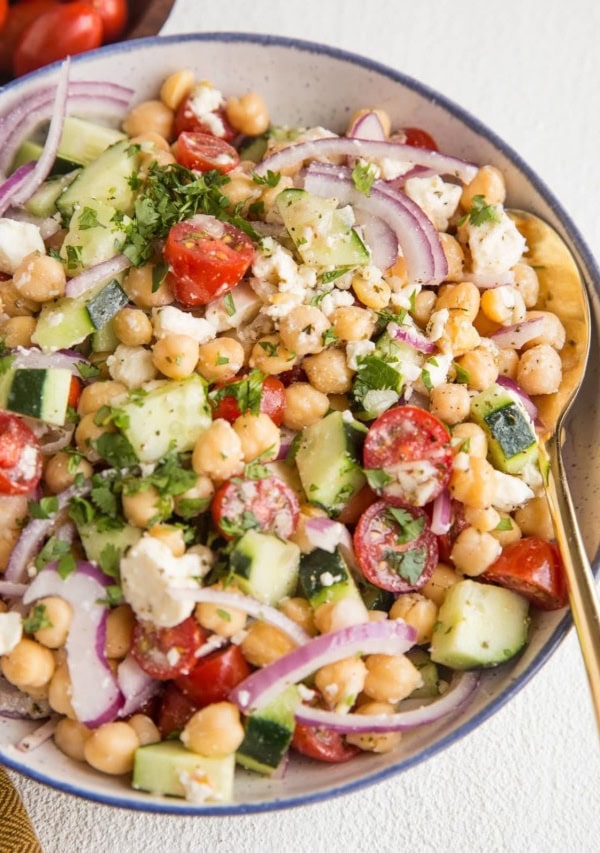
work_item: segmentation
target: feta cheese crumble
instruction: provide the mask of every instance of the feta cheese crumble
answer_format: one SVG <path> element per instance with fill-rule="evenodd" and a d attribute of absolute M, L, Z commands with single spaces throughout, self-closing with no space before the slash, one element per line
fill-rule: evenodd
<path fill-rule="evenodd" d="M 45 246 L 38 227 L 32 223 L 22 222 L 6 218 L 0 218 L 0 271 L 12 275 L 25 257 L 35 251 L 45 255 Z"/>
<path fill-rule="evenodd" d="M 123 383 L 126 387 L 131 389 L 140 387 L 145 383 L 154 379 L 158 375 L 152 359 L 152 351 L 142 346 L 134 347 L 119 344 L 113 353 L 107 359 L 107 366 L 112 379 Z"/>
<path fill-rule="evenodd" d="M 5 655 L 10 653 L 18 644 L 21 640 L 22 636 L 22 622 L 21 615 L 17 612 L 8 612 L 6 613 L 0 613 L 0 655 Z"/>
<path fill-rule="evenodd" d="M 475 226 L 469 219 L 466 224 L 467 238 L 472 260 L 472 268 L 474 273 L 483 274 L 500 274 L 510 269 L 517 263 L 527 248 L 526 241 L 501 205 L 494 205 L 495 217 Z"/>
<path fill-rule="evenodd" d="M 462 192 L 462 187 L 456 184 L 444 182 L 439 175 L 429 177 L 415 177 L 407 179 L 404 188 L 406 193 L 424 212 L 432 222 L 438 231 L 446 231 L 450 218 L 455 214 Z"/>

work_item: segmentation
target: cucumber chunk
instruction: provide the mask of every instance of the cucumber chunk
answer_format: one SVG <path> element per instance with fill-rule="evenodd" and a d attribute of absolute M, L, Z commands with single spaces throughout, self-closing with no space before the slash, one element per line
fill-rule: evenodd
<path fill-rule="evenodd" d="M 6 371 L 0 378 L 0 408 L 57 425 L 65 425 L 72 376 L 69 370 L 61 368 L 17 368 Z"/>
<path fill-rule="evenodd" d="M 186 790 L 184 783 L 187 777 L 197 781 L 199 785 L 206 785 L 213 790 L 208 793 L 207 800 L 211 802 L 228 802 L 232 800 L 234 780 L 235 758 L 234 754 L 221 757 L 205 757 L 188 750 L 178 741 L 166 741 L 140 747 L 135 751 L 132 785 L 135 789 L 147 791 L 151 793 L 177 797 L 186 797 Z"/>
<path fill-rule="evenodd" d="M 276 536 L 251 529 L 244 534 L 235 545 L 230 555 L 230 567 L 239 588 L 245 593 L 268 605 L 275 606 L 283 598 L 294 594 L 297 585 L 300 556 L 300 550 L 295 543 L 283 541 Z"/>
<path fill-rule="evenodd" d="M 440 695 L 440 677 L 438 667 L 431 659 L 429 654 L 423 649 L 416 647 L 407 652 L 406 656 L 420 673 L 423 682 L 422 686 L 415 689 L 410 695 L 409 699 L 430 698 Z"/>
<path fill-rule="evenodd" d="M 120 552 L 121 556 L 141 538 L 142 530 L 126 523 L 119 529 L 101 530 L 93 523 L 77 525 L 78 532 L 87 558 L 90 562 L 100 563 L 102 552 L 106 546 L 110 546 Z"/>
<path fill-rule="evenodd" d="M 66 235 L 60 250 L 60 256 L 68 276 L 73 277 L 88 268 L 114 257 L 121 250 L 126 238 L 125 232 L 115 225 L 116 209 L 107 203 L 90 199 L 74 212 Z"/>
<path fill-rule="evenodd" d="M 299 579 L 301 589 L 313 608 L 317 609 L 321 604 L 339 600 L 346 597 L 361 598 L 360 593 L 351 575 L 348 567 L 337 548 L 333 554 L 318 548 L 308 554 L 302 555 L 300 562 Z"/>
<path fill-rule="evenodd" d="M 515 656 L 526 643 L 529 623 L 528 615 L 529 603 L 524 597 L 507 589 L 470 580 L 463 580 L 449 588 L 438 615 L 438 621 L 434 629 L 431 646 L 431 658 L 434 662 L 456 669 L 467 669 L 494 666 L 504 662 Z"/>
<path fill-rule="evenodd" d="M 64 190 L 70 185 L 80 172 L 80 170 L 72 170 L 66 174 L 53 177 L 41 184 L 41 185 L 25 204 L 26 210 L 34 216 L 44 217 L 50 217 L 57 211 L 56 204 L 57 200 Z"/>
<path fill-rule="evenodd" d="M 115 143 L 125 138 L 125 134 L 119 130 L 68 115 L 64 121 L 61 139 L 57 151 L 57 159 L 64 162 L 85 166 L 95 161 L 102 152 Z M 28 139 L 19 146 L 16 154 L 13 169 L 25 163 L 39 159 L 44 147 L 37 142 Z"/>
<path fill-rule="evenodd" d="M 247 769 L 270 776 L 279 766 L 288 750 L 293 735 L 295 724 L 294 712 L 299 702 L 298 689 L 293 685 L 288 688 L 275 700 L 260 711 L 250 715 L 246 720 L 245 737 L 236 754 L 237 762 Z"/>
<path fill-rule="evenodd" d="M 528 463 L 535 461 L 538 454 L 537 436 L 531 420 L 520 403 L 500 385 L 496 384 L 474 396 L 471 401 L 471 418 L 484 429 L 488 437 L 488 450 L 491 462 L 498 469 L 509 474 L 519 474 Z"/>
<path fill-rule="evenodd" d="M 309 501 L 323 507 L 330 515 L 337 515 L 357 492 L 365 485 L 366 481 L 359 462 L 367 427 L 336 410 L 310 427 L 303 430 L 295 460 L 303 487 Z"/>
<path fill-rule="evenodd" d="M 120 412 L 126 425 L 120 429 L 129 441 L 140 462 L 156 462 L 166 455 L 169 451 L 184 452 L 192 449 L 201 433 L 205 431 L 212 421 L 211 410 L 208 402 L 205 383 L 199 375 L 195 374 L 181 381 L 169 380 L 146 394 L 133 400 L 129 400 L 118 406 Z"/>
<path fill-rule="evenodd" d="M 309 265 L 326 266 L 355 266 L 368 264 L 370 257 L 369 251 L 355 230 L 347 222 L 342 212 L 337 209 L 337 201 L 333 199 L 326 199 L 311 195 L 306 190 L 291 188 L 279 192 L 275 203 L 290 236 L 304 262 Z"/>

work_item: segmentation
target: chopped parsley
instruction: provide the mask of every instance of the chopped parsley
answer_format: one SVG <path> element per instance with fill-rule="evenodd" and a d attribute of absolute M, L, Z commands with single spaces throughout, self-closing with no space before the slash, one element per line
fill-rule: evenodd
<path fill-rule="evenodd" d="M 122 550 L 111 543 L 107 543 L 102 550 L 99 556 L 99 566 L 101 570 L 106 576 L 117 579 L 120 579 L 120 561 L 122 554 Z"/>
<path fill-rule="evenodd" d="M 411 584 L 415 584 L 418 580 L 425 569 L 427 553 L 425 548 L 418 548 L 401 552 L 391 549 L 387 549 L 383 552 L 382 559 L 386 561 L 390 569 Z"/>
<path fill-rule="evenodd" d="M 365 163 L 359 160 L 356 163 L 352 171 L 351 175 L 355 188 L 364 195 L 369 196 L 371 191 L 372 185 L 376 178 L 376 171 L 373 164 Z"/>
<path fill-rule="evenodd" d="M 28 500 L 28 510 L 31 517 L 35 519 L 48 519 L 58 511 L 59 507 L 58 497 L 54 496 L 50 496 L 46 497 L 42 497 L 39 501 Z"/>
<path fill-rule="evenodd" d="M 261 525 L 255 514 L 249 510 L 244 510 L 237 516 L 233 518 L 222 517 L 219 522 L 219 526 L 225 535 L 233 537 L 238 537 L 248 530 L 253 529 L 260 529 Z"/>
<path fill-rule="evenodd" d="M 402 545 L 415 540 L 421 535 L 424 527 L 424 517 L 419 517 L 415 518 L 408 510 L 391 506 L 386 509 L 388 517 L 397 531 L 395 534 L 397 543 Z"/>
<path fill-rule="evenodd" d="M 453 360 L 452 365 L 455 371 L 455 381 L 460 384 L 468 384 L 470 380 L 470 375 L 468 371 L 455 361 Z"/>
<path fill-rule="evenodd" d="M 68 270 L 73 270 L 78 268 L 82 262 L 82 246 L 67 245 L 65 248 L 66 254 L 66 264 Z"/>
<path fill-rule="evenodd" d="M 96 439 L 90 440 L 90 444 L 95 451 L 107 462 L 113 467 L 120 469 L 132 467 L 138 464 L 137 456 L 132 446 L 126 437 L 118 433 L 110 433 L 108 432 L 101 435 Z"/>
<path fill-rule="evenodd" d="M 98 365 L 82 361 L 77 363 L 77 369 L 82 379 L 86 380 L 96 378 L 100 373 L 100 369 Z"/>
<path fill-rule="evenodd" d="M 0 339 L 0 375 L 6 374 L 11 368 L 15 358 L 10 349 L 6 347 L 5 339 Z"/>
<path fill-rule="evenodd" d="M 324 347 L 337 343 L 338 337 L 332 326 L 323 332 L 322 337 L 322 342 Z"/>
<path fill-rule="evenodd" d="M 390 483 L 393 482 L 393 478 L 382 469 L 364 469 L 365 476 L 370 487 L 377 492 Z"/>
<path fill-rule="evenodd" d="M 249 374 L 243 378 L 227 384 L 219 388 L 215 388 L 209 392 L 209 401 L 213 408 L 217 408 L 220 401 L 226 398 L 233 398 L 237 403 L 241 415 L 248 410 L 255 415 L 259 415 L 263 384 L 265 376 L 261 371 L 251 370 Z"/>
<path fill-rule="evenodd" d="M 509 517 L 501 518 L 499 522 L 495 528 L 495 530 L 500 531 L 510 531 L 513 529 L 513 525 L 512 521 Z"/>
<path fill-rule="evenodd" d="M 216 613 L 218 617 L 224 621 L 229 622 L 231 621 L 231 614 L 226 610 L 219 608 L 217 608 Z"/>
<path fill-rule="evenodd" d="M 236 314 L 236 308 L 233 296 L 231 292 L 229 292 L 224 296 L 223 301 L 226 312 L 230 317 Z"/>
<path fill-rule="evenodd" d="M 167 263 L 162 262 L 154 265 L 152 272 L 152 292 L 154 293 L 158 291 L 164 280 L 168 272 L 169 267 Z"/>
<path fill-rule="evenodd" d="M 321 273 L 319 277 L 320 282 L 324 284 L 332 282 L 341 277 L 347 274 L 353 267 L 341 267 L 331 270 L 327 270 Z"/>
<path fill-rule="evenodd" d="M 23 630 L 29 634 L 33 634 L 45 628 L 52 628 L 53 624 L 48 615 L 46 606 L 43 604 L 36 604 L 33 609 L 30 616 L 23 619 L 22 624 Z"/>
<path fill-rule="evenodd" d="M 98 219 L 97 211 L 87 206 L 82 209 L 78 219 L 77 226 L 80 230 L 88 230 L 97 227 L 106 228 Z"/>
<path fill-rule="evenodd" d="M 475 195 L 469 213 L 462 217 L 459 221 L 459 225 L 464 224 L 468 219 L 472 225 L 479 226 L 487 222 L 500 222 L 500 216 L 495 206 L 487 203 L 483 195 Z"/>
<path fill-rule="evenodd" d="M 258 185 L 274 188 L 278 186 L 281 178 L 281 173 L 270 170 L 267 170 L 266 175 L 262 176 L 254 172 L 252 175 L 252 181 Z"/>

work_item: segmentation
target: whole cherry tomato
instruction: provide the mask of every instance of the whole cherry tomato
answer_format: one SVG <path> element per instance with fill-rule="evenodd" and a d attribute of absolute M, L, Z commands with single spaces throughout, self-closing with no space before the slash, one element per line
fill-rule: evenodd
<path fill-rule="evenodd" d="M 361 752 L 359 748 L 346 742 L 340 733 L 323 728 L 318 728 L 296 723 L 291 745 L 297 752 L 314 759 L 329 763 L 341 763 L 349 760 Z"/>
<path fill-rule="evenodd" d="M 249 386 L 252 380 L 245 376 L 232 379 L 215 387 L 216 404 L 213 410 L 213 419 L 224 419 L 233 424 L 237 418 L 251 407 L 249 398 L 253 390 Z M 269 375 L 264 378 L 260 392 L 259 411 L 269 416 L 278 427 L 282 424 L 285 407 L 285 387 L 278 377 Z M 245 401 L 249 405 L 244 405 Z"/>
<path fill-rule="evenodd" d="M 226 648 L 212 653 L 200 659 L 191 671 L 175 680 L 176 687 L 198 708 L 227 699 L 232 689 L 251 674 L 251 669 L 237 645 L 232 644 Z"/>
<path fill-rule="evenodd" d="M 37 437 L 25 422 L 17 416 L 0 411 L 0 494 L 9 495 L 26 494 L 35 488 L 40 481 L 42 470 L 42 457 L 39 443 Z"/>
<path fill-rule="evenodd" d="M 196 653 L 205 641 L 206 634 L 193 617 L 189 617 L 174 627 L 157 627 L 149 622 L 138 621 L 134 626 L 131 653 L 141 668 L 155 680 L 169 680 L 189 671 L 196 664 Z"/>
<path fill-rule="evenodd" d="M 16 47 L 13 63 L 14 73 L 18 76 L 29 72 L 55 61 L 99 47 L 102 43 L 103 31 L 102 20 L 98 12 L 85 2 L 75 2 L 66 4 L 57 4 L 37 16 L 22 32 Z"/>
<path fill-rule="evenodd" d="M 272 533 L 283 539 L 289 539 L 296 529 L 299 516 L 299 502 L 293 490 L 281 479 L 269 476 L 258 479 L 237 477 L 223 483 L 217 490 L 212 501 L 211 510 L 214 523 L 224 536 L 229 539 L 236 538 L 252 526 L 265 533 Z"/>
<path fill-rule="evenodd" d="M 546 540 L 535 537 L 525 537 L 506 546 L 499 557 L 478 579 L 506 587 L 524 596 L 536 607 L 545 610 L 559 609 L 567 605 L 567 594 L 562 562 L 557 548 Z"/>
<path fill-rule="evenodd" d="M 205 171 L 216 170 L 224 174 L 230 171 L 239 164 L 239 156 L 235 148 L 223 140 L 209 134 L 197 132 L 185 131 L 180 134 L 173 148 L 174 155 L 178 163 L 188 169 L 204 172 Z"/>
<path fill-rule="evenodd" d="M 176 298 L 186 309 L 206 304 L 231 290 L 242 278 L 254 258 L 254 245 L 246 234 L 234 226 L 203 215 L 175 224 L 169 232 L 164 250 L 164 255 L 171 268 L 169 283 Z"/>
<path fill-rule="evenodd" d="M 86 0 L 87 4 L 91 6 L 100 16 L 102 20 L 103 30 L 103 43 L 113 42 L 118 40 L 123 34 L 127 26 L 128 20 L 128 9 L 127 0 Z"/>
<path fill-rule="evenodd" d="M 10 5 L 4 24 L 0 31 L 0 76 L 7 77 L 13 74 L 13 58 L 16 46 L 21 35 L 31 22 L 35 20 L 42 14 L 48 10 L 59 5 L 59 0 L 30 0 L 30 2 Z M 2 0 L 0 7 L 6 9 L 6 1 Z"/>

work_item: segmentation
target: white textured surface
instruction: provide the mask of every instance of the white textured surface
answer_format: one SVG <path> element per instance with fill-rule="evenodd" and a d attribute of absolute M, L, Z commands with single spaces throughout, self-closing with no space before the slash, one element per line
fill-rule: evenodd
<path fill-rule="evenodd" d="M 531 853 L 587 853 L 598 849 L 600 761 L 599 745 L 576 639 L 572 633 L 542 672 L 506 707 L 470 737 L 408 773 L 357 794 L 292 811 L 231 819 L 154 817 L 93 805 L 55 792 L 13 774 L 47 853 L 122 851 L 126 853 L 178 853 L 182 851 L 328 851 L 449 851 Z M 600 27 L 600 4 L 595 0 L 504 0 L 495 3 L 484 0 L 301 0 L 231 0 L 213 4 L 179 0 L 165 32 L 233 30 L 274 33 L 325 42 L 375 58 L 429 84 L 471 111 L 511 144 L 546 181 L 571 214 L 596 256 L 600 256 L 600 217 L 597 211 L 600 182 L 600 61 L 596 44 Z"/>

